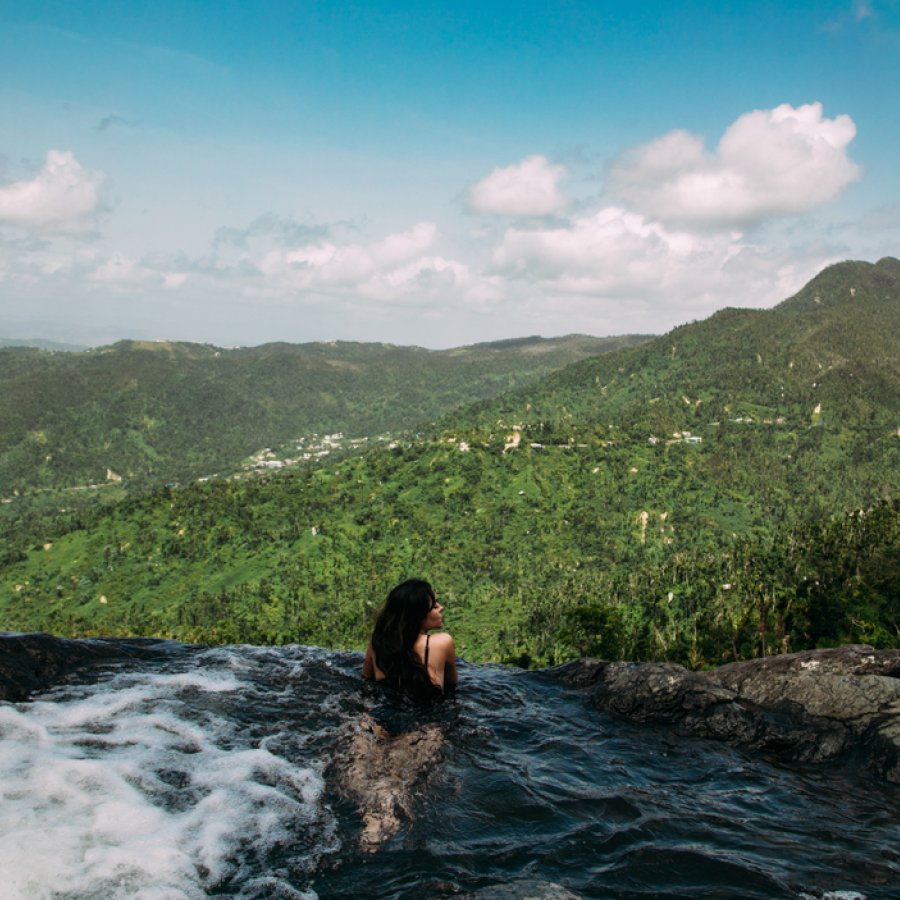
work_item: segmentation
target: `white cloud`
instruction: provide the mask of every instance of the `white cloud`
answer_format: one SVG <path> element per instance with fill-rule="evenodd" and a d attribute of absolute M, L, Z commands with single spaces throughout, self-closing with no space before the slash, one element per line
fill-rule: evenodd
<path fill-rule="evenodd" d="M 242 260 L 244 273 L 254 273 L 245 278 L 245 290 L 256 297 L 265 294 L 303 301 L 325 296 L 353 307 L 363 301 L 367 307 L 414 306 L 447 312 L 462 305 L 477 309 L 488 307 L 502 298 L 501 277 L 481 274 L 476 266 L 433 252 L 439 236 L 435 223 L 421 222 L 408 229 L 371 242 L 322 240 L 291 247 L 271 247 L 260 255 L 248 254 Z M 225 284 L 232 278 L 235 269 L 230 265 L 217 273 Z"/>
<path fill-rule="evenodd" d="M 734 238 L 705 238 L 669 229 L 640 215 L 615 207 L 610 207 L 576 219 L 570 225 L 539 229 L 508 229 L 492 258 L 495 271 L 510 277 L 545 283 L 562 292 L 629 295 L 664 292 L 676 276 L 682 276 L 710 254 L 724 261 L 734 243 Z"/>
<path fill-rule="evenodd" d="M 164 263 L 155 263 L 151 260 L 134 260 L 118 251 L 94 265 L 86 275 L 87 281 L 95 285 L 101 285 L 119 292 L 132 292 L 137 289 L 160 287 L 170 290 L 176 290 L 184 284 L 188 276 L 186 272 L 173 271 Z"/>
<path fill-rule="evenodd" d="M 499 277 L 508 314 L 518 322 L 532 321 L 536 330 L 549 333 L 579 330 L 605 334 L 633 331 L 662 333 L 680 322 L 702 318 L 725 306 L 768 307 L 793 293 L 826 264 L 838 258 L 818 242 L 752 243 L 738 233 L 710 232 L 698 235 L 671 228 L 620 207 L 609 207 L 573 220 L 569 225 L 550 228 L 508 228 L 493 257 L 494 274 Z"/>
<path fill-rule="evenodd" d="M 86 171 L 70 151 L 52 150 L 47 153 L 45 165 L 33 179 L 15 182 L 0 186 L 0 222 L 32 229 L 73 233 L 83 231 L 92 224 L 92 219 L 100 209 L 102 188 L 105 181 L 104 173 Z"/>
<path fill-rule="evenodd" d="M 861 169 L 847 157 L 847 147 L 857 131 L 851 118 L 844 114 L 832 119 L 823 118 L 820 102 L 795 107 L 783 104 L 771 110 L 759 110 L 743 114 L 726 130 L 714 154 L 706 151 L 701 137 L 679 130 L 624 153 L 610 166 L 609 194 L 617 201 L 660 220 L 680 226 L 742 228 L 773 218 L 806 213 L 834 199 L 847 185 L 861 177 Z"/>
<path fill-rule="evenodd" d="M 559 191 L 559 181 L 568 172 L 564 166 L 551 163 L 547 158 L 541 155 L 531 155 L 515 165 L 496 168 L 486 177 L 471 188 L 468 199 L 470 208 L 477 213 L 522 217 L 550 215 L 562 211 L 566 205 L 566 199 Z"/>
<path fill-rule="evenodd" d="M 470 295 L 480 303 L 485 293 L 478 289 L 478 277 L 466 264 L 430 252 L 438 238 L 437 226 L 430 222 L 420 222 L 411 228 L 368 243 L 353 241 L 342 243 L 332 240 L 321 240 L 290 247 L 270 247 L 257 257 L 252 253 L 246 254 L 242 261 L 246 270 L 256 272 L 257 278 L 251 278 L 247 288 L 254 293 L 265 292 L 290 296 L 314 296 L 318 294 L 390 304 L 430 304 L 451 298 L 466 300 Z M 220 271 L 227 279 L 228 272 Z"/>
<path fill-rule="evenodd" d="M 400 267 L 373 274 L 359 289 L 361 295 L 375 300 L 388 301 L 395 303 L 408 302 L 431 305 L 435 302 L 447 299 L 455 292 L 466 291 L 473 281 L 473 274 L 465 264 L 438 256 L 422 256 Z"/>
<path fill-rule="evenodd" d="M 408 231 L 388 236 L 374 245 L 371 255 L 374 264 L 380 267 L 400 264 L 425 251 L 433 245 L 438 233 L 436 224 L 429 222 L 420 222 Z"/>
<path fill-rule="evenodd" d="M 392 270 L 405 265 L 432 247 L 437 235 L 437 229 L 433 222 L 420 222 L 407 231 L 393 234 L 371 244 L 351 243 L 339 244 L 333 241 L 320 241 L 292 247 L 281 247 L 270 249 L 259 262 L 259 269 L 273 287 L 285 287 L 305 289 L 323 289 L 340 286 L 345 287 L 359 286 L 375 275 L 384 275 Z"/>

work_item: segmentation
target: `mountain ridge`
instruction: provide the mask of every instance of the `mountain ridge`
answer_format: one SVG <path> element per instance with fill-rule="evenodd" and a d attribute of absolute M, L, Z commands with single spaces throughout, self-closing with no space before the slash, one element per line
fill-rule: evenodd
<path fill-rule="evenodd" d="M 478 345 L 446 351 L 352 342 L 289 344 L 276 342 L 252 348 L 223 349 L 206 343 L 126 341 L 69 355 L 26 349 L 0 350 L 0 480 L 4 493 L 103 482 L 108 469 L 127 480 L 158 484 L 238 469 L 243 458 L 260 448 L 317 433 L 347 432 L 359 436 L 411 429 L 455 405 L 523 383 L 580 357 L 644 339 L 630 336 L 607 338 L 572 336 L 555 339 L 528 339 L 513 346 Z"/>
<path fill-rule="evenodd" d="M 839 379 L 852 376 L 873 386 L 882 385 L 891 410 L 896 410 L 900 368 L 896 347 L 900 317 L 900 263 L 891 257 L 876 263 L 838 263 L 825 270 L 798 293 L 770 310 L 744 310 L 726 307 L 703 321 L 678 326 L 667 334 L 604 358 L 582 360 L 548 376 L 535 388 L 474 404 L 469 410 L 483 428 L 489 428 L 493 420 L 515 418 L 529 430 L 554 410 L 565 409 L 583 424 L 609 414 L 618 429 L 625 423 L 668 432 L 690 428 L 692 423 L 706 423 L 724 415 L 729 402 L 766 407 L 776 418 L 785 406 L 796 415 L 798 403 L 812 411 L 823 396 L 832 400 L 835 391 L 847 391 Z M 778 326 L 789 326 L 794 330 L 790 343 L 779 342 Z M 635 407 L 651 400 L 657 409 L 642 415 Z M 855 353 L 860 370 L 856 375 L 849 371 Z M 441 423 L 452 429 L 451 415 Z M 827 304 L 816 303 L 815 298 L 824 296 Z M 592 396 L 592 382 L 600 388 Z"/>

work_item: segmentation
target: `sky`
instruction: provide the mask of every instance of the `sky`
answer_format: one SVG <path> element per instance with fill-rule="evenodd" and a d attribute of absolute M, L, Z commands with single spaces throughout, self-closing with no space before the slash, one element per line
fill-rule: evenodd
<path fill-rule="evenodd" d="M 824 266 L 842 260 L 900 256 L 900 0 L 833 0 L 731 3 L 552 0 L 357 3 L 247 0 L 129 2 L 125 0 L 0 0 L 0 337 L 48 339 L 97 346 L 124 338 L 186 340 L 227 346 L 329 340 L 379 341 L 439 348 L 528 335 L 659 333 L 727 306 L 770 307 L 799 289 Z"/>

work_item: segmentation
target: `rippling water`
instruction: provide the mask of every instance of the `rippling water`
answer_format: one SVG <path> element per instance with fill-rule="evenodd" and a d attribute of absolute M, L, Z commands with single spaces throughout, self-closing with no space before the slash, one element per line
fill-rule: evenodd
<path fill-rule="evenodd" d="M 191 898 L 215 895 L 260 898 L 455 896 L 526 878 L 555 882 L 584 897 L 717 897 L 900 898 L 899 790 L 836 768 L 785 768 L 716 744 L 607 718 L 544 674 L 463 665 L 459 695 L 429 711 L 413 710 L 358 678 L 359 655 L 296 647 L 203 649 L 169 645 L 159 659 L 103 666 L 26 704 L 0 704 L 0 781 L 3 815 L 0 825 L 0 894 L 4 898 Z M 365 844 L 364 820 L 369 787 L 370 810 L 394 809 L 393 824 L 379 840 Z M 359 754 L 378 746 L 393 775 Z M 372 721 L 394 734 L 393 740 L 372 733 Z"/>

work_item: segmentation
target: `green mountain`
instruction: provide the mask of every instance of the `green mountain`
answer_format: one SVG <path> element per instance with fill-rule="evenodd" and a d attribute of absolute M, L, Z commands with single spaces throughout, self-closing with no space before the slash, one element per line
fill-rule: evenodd
<path fill-rule="evenodd" d="M 420 573 L 435 583 L 462 655 L 470 659 L 549 663 L 588 653 L 630 659 L 671 659 L 698 666 L 764 653 L 851 641 L 899 645 L 900 525 L 900 263 L 889 258 L 876 264 L 844 263 L 828 268 L 792 299 L 769 311 L 727 310 L 652 341 L 573 364 L 531 385 L 447 414 L 426 433 L 322 466 L 169 490 L 70 519 L 67 531 L 12 550 L 0 574 L 2 623 L 7 628 L 45 628 L 68 634 L 153 633 L 193 640 L 317 643 L 327 646 L 361 646 L 372 610 L 396 580 Z"/>
<path fill-rule="evenodd" d="M 765 510 L 789 506 L 799 495 L 804 516 L 836 510 L 849 498 L 875 499 L 896 482 L 900 418 L 900 261 L 888 258 L 876 264 L 844 263 L 827 268 L 800 292 L 774 309 L 764 311 L 725 309 L 702 322 L 686 325 L 632 350 L 570 366 L 529 389 L 506 394 L 440 421 L 439 428 L 448 433 L 459 429 L 489 437 L 500 429 L 518 425 L 522 442 L 570 443 L 589 442 L 702 445 L 703 466 L 716 484 L 754 494 L 763 486 L 770 497 Z"/>
<path fill-rule="evenodd" d="M 317 434 L 340 432 L 361 437 L 413 428 L 460 404 L 487 397 L 538 378 L 577 359 L 639 342 L 642 337 L 601 338 L 573 336 L 555 339 L 530 338 L 436 352 L 414 347 L 354 343 L 276 344 L 230 350 L 199 344 L 123 341 L 112 346 L 66 354 L 30 349 L 0 349 L 0 494 L 108 482 L 158 485 L 238 469 L 243 458 L 262 448 Z"/>
<path fill-rule="evenodd" d="M 464 420 L 467 427 L 490 431 L 498 420 L 519 422 L 535 434 L 567 435 L 571 423 L 579 432 L 609 429 L 639 437 L 653 433 L 668 437 L 673 431 L 743 418 L 758 423 L 784 415 L 809 422 L 835 422 L 840 418 L 857 427 L 884 417 L 896 426 L 897 392 L 900 370 L 897 353 L 900 262 L 891 258 L 876 263 L 841 263 L 825 270 L 797 294 L 771 310 L 724 309 L 706 320 L 681 327 L 636 349 L 565 368 L 536 387 L 509 393 L 473 408 Z M 461 419 L 455 412 L 446 423 L 455 428 Z"/>

